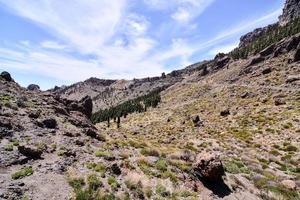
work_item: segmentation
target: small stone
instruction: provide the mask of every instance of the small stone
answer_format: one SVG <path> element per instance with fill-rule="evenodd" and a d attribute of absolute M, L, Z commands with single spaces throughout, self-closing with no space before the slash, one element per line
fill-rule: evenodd
<path fill-rule="evenodd" d="M 222 117 L 226 117 L 226 116 L 230 115 L 230 110 L 228 109 L 221 111 L 220 114 Z"/>
<path fill-rule="evenodd" d="M 297 186 L 296 185 L 295 181 L 291 180 L 283 180 L 281 183 L 282 185 L 288 189 L 295 190 Z"/>
<path fill-rule="evenodd" d="M 121 175 L 121 170 L 119 166 L 115 163 L 111 166 L 111 168 L 112 172 L 116 175 Z"/>
<path fill-rule="evenodd" d="M 263 76 L 264 75 L 268 74 L 272 72 L 272 69 L 269 67 L 264 68 L 262 71 Z"/>

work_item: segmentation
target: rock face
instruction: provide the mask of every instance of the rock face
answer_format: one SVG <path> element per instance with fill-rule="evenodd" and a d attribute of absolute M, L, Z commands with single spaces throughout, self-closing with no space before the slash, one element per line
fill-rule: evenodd
<path fill-rule="evenodd" d="M 30 91 L 36 91 L 40 90 L 40 87 L 38 85 L 34 84 L 31 84 L 26 88 Z"/>
<path fill-rule="evenodd" d="M 300 0 L 287 0 L 284 7 L 283 12 L 283 13 L 279 18 L 279 23 L 280 25 L 284 25 L 288 23 L 291 20 L 295 18 L 300 16 Z"/>
<path fill-rule="evenodd" d="M 7 72 L 5 71 L 1 73 L 0 77 L 9 82 L 12 81 L 11 75 Z"/>
<path fill-rule="evenodd" d="M 253 31 L 248 33 L 240 38 L 240 42 L 239 46 L 242 47 L 243 47 L 250 43 L 254 41 L 259 37 L 267 32 L 271 29 L 279 25 L 277 24 L 274 24 L 270 25 L 266 27 L 262 28 L 258 28 Z"/>
<path fill-rule="evenodd" d="M 215 155 L 207 153 L 204 153 L 197 155 L 196 161 L 193 166 L 195 172 L 201 176 L 206 180 L 208 181 L 215 182 L 222 180 L 222 176 L 225 175 L 225 171 L 223 167 L 222 163 L 219 157 Z"/>

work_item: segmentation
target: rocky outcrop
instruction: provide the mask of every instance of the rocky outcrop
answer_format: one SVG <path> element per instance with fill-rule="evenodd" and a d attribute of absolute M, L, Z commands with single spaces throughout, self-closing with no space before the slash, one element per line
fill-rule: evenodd
<path fill-rule="evenodd" d="M 266 27 L 262 28 L 258 28 L 253 31 L 248 33 L 244 35 L 240 38 L 240 42 L 239 46 L 242 47 L 243 47 L 254 41 L 258 38 L 266 33 L 275 27 L 279 25 L 277 24 L 273 24 L 271 25 L 270 25 Z"/>
<path fill-rule="evenodd" d="M 280 25 L 284 25 L 286 24 L 293 19 L 300 16 L 300 0 L 287 0 L 284 7 L 283 12 L 283 13 L 279 18 L 279 23 Z"/>
<path fill-rule="evenodd" d="M 8 72 L 4 71 L 0 74 L 0 77 L 9 82 L 13 80 L 11 77 L 11 76 Z"/>
<path fill-rule="evenodd" d="M 203 178 L 208 181 L 215 182 L 222 180 L 222 176 L 225 175 L 225 171 L 223 167 L 222 163 L 219 157 L 215 155 L 207 153 L 203 153 L 198 155 L 197 156 L 196 161 L 193 165 L 194 171 Z"/>
<path fill-rule="evenodd" d="M 26 88 L 30 91 L 39 91 L 40 89 L 41 88 L 37 85 L 35 84 L 31 84 Z"/>

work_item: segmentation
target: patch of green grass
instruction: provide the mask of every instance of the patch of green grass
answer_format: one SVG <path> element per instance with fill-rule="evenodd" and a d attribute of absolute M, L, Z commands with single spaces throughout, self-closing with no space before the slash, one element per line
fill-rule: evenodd
<path fill-rule="evenodd" d="M 295 152 L 299 149 L 298 148 L 292 145 L 287 145 L 284 150 L 290 152 Z"/>
<path fill-rule="evenodd" d="M 92 174 L 88 176 L 87 179 L 88 186 L 90 190 L 94 190 L 94 191 L 98 189 L 98 188 L 102 186 L 102 183 L 99 179 L 96 174 Z"/>
<path fill-rule="evenodd" d="M 15 179 L 20 179 L 24 177 L 29 176 L 33 174 L 33 170 L 32 167 L 26 167 L 20 170 L 21 171 L 15 172 L 13 175 L 12 173 L 12 177 L 11 175 L 12 179 L 17 180 Z"/>
<path fill-rule="evenodd" d="M 140 143 L 133 140 L 129 140 L 128 143 L 128 145 L 133 147 L 136 148 L 145 148 L 143 147 L 148 146 L 144 143 Z"/>
<path fill-rule="evenodd" d="M 239 160 L 233 160 L 225 162 L 225 170 L 230 173 L 234 174 L 243 173 L 249 174 L 250 172 L 250 171 L 246 165 L 241 161 Z"/>
<path fill-rule="evenodd" d="M 287 123 L 282 125 L 283 128 L 285 129 L 289 129 L 293 127 L 293 124 L 290 122 Z"/>
<path fill-rule="evenodd" d="M 178 178 L 177 177 L 171 170 L 166 170 L 168 171 L 163 172 L 162 177 L 165 178 L 170 178 L 171 181 L 175 183 L 178 182 Z"/>
<path fill-rule="evenodd" d="M 146 160 L 144 159 L 142 159 L 137 162 L 137 163 L 140 169 L 147 175 L 153 175 L 152 171 L 151 170 L 152 166 L 153 167 L 151 163 L 150 163 Z"/>
<path fill-rule="evenodd" d="M 157 169 L 162 172 L 163 172 L 167 171 L 168 167 L 166 160 L 162 159 L 160 159 L 156 161 L 155 165 L 156 169 Z"/>
<path fill-rule="evenodd" d="M 19 141 L 16 139 L 12 139 L 11 144 L 14 146 L 19 146 Z"/>
<path fill-rule="evenodd" d="M 160 152 L 158 150 L 154 149 L 146 148 L 142 148 L 144 149 L 141 149 L 140 153 L 145 156 L 150 156 L 159 157 L 160 156 Z"/>
<path fill-rule="evenodd" d="M 98 150 L 95 152 L 95 156 L 98 157 L 110 157 L 113 155 L 109 152 L 100 150 Z"/>
<path fill-rule="evenodd" d="M 167 191 L 166 187 L 162 186 L 164 185 L 158 184 L 156 187 L 156 193 L 162 197 L 168 197 L 172 194 L 168 191 Z"/>
<path fill-rule="evenodd" d="M 275 194 L 280 195 L 287 199 L 292 199 L 290 200 L 294 199 L 297 200 L 295 199 L 300 199 L 299 193 L 296 191 L 290 190 L 284 187 L 284 186 L 279 185 L 277 186 L 268 187 L 267 190 L 270 191 Z"/>
<path fill-rule="evenodd" d="M 274 149 L 275 150 L 271 150 L 269 153 L 275 156 L 277 156 L 281 155 L 278 151 Z"/>
<path fill-rule="evenodd" d="M 115 177 L 113 176 L 109 176 L 107 179 L 108 184 L 110 185 L 113 190 L 115 190 L 120 186 Z"/>
<path fill-rule="evenodd" d="M 13 147 L 14 147 L 12 143 L 5 145 L 4 148 L 5 151 L 13 151 Z"/>
<path fill-rule="evenodd" d="M 69 178 L 68 181 L 69 185 L 75 190 L 80 190 L 85 184 L 85 182 L 83 178 L 81 177 L 77 178 Z"/>
<path fill-rule="evenodd" d="M 292 158 L 292 154 L 287 154 L 281 157 L 282 162 L 283 161 L 288 161 Z"/>

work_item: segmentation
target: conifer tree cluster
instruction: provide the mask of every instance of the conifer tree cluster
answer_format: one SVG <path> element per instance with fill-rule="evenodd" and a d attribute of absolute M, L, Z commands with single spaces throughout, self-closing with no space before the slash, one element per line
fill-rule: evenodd
<path fill-rule="evenodd" d="M 244 47 L 239 47 L 230 52 L 230 56 L 234 59 L 243 59 L 249 57 L 247 56 L 254 53 L 258 53 L 267 47 L 273 44 L 274 43 L 278 42 L 284 38 L 287 37 L 294 35 L 300 32 L 300 17 L 293 20 L 284 26 L 280 26 L 278 25 L 273 27 L 261 36 L 259 37 L 254 41 Z"/>
<path fill-rule="evenodd" d="M 99 110 L 99 111 L 93 114 L 91 119 L 94 124 L 102 122 L 107 121 L 109 127 L 110 125 L 110 120 L 112 119 L 116 122 L 118 123 L 118 128 L 120 125 L 120 119 L 121 117 L 125 117 L 129 114 L 136 112 L 143 112 L 147 111 L 147 108 L 152 107 L 157 107 L 161 100 L 160 93 L 163 89 L 159 89 L 154 91 L 153 91 L 148 94 L 125 102 L 116 106 L 103 110 Z"/>

